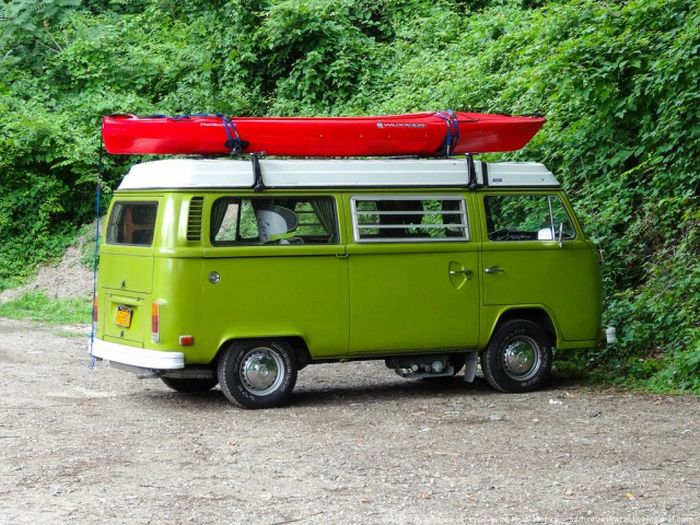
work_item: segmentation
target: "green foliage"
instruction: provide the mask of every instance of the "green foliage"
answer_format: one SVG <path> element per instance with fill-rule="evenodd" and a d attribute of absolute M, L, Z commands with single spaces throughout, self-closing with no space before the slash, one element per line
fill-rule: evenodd
<path fill-rule="evenodd" d="M 544 161 L 562 179 L 587 230 L 605 250 L 606 320 L 620 328 L 620 346 L 589 353 L 590 364 L 653 387 L 697 389 L 698 305 L 700 247 L 698 243 L 700 130 L 697 109 L 700 105 L 700 12 L 694 0 L 630 0 L 622 3 L 597 0 L 223 0 L 217 2 L 157 0 L 95 2 L 91 0 L 7 0 L 0 3 L 0 241 L 0 289 L 27 277 L 38 262 L 59 255 L 79 225 L 92 220 L 101 115 L 114 112 L 156 113 L 219 112 L 238 114 L 364 114 L 452 108 L 547 115 L 548 124 L 523 151 L 498 157 Z M 138 158 L 106 158 L 103 205 L 123 172 Z"/>
<path fill-rule="evenodd" d="M 80 251 L 80 263 L 85 267 L 91 269 L 93 268 L 96 262 L 95 258 L 96 252 L 96 236 L 97 232 L 95 222 L 87 224 L 80 228 L 77 235 L 78 242 L 77 245 Z M 101 217 L 99 226 L 100 228 L 100 237 L 105 232 L 105 217 Z"/>
<path fill-rule="evenodd" d="M 0 317 L 15 319 L 21 319 L 53 324 L 89 324 L 91 317 L 92 306 L 89 300 L 81 299 L 51 299 L 40 293 L 27 293 L 17 298 L 0 304 Z"/>

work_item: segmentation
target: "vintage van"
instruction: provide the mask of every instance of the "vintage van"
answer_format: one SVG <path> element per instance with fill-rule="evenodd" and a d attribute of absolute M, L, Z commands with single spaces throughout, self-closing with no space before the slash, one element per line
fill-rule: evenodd
<path fill-rule="evenodd" d="M 465 381 L 473 381 L 479 362 L 486 381 L 501 392 L 524 392 L 543 386 L 550 373 L 553 350 L 595 347 L 601 339 L 601 283 L 599 251 L 583 232 L 559 183 L 543 165 L 532 163 L 485 163 L 471 159 L 313 160 L 253 159 L 249 160 L 161 160 L 134 165 L 115 192 L 101 245 L 93 356 L 144 377 L 160 377 L 166 385 L 180 392 L 204 392 L 218 384 L 227 398 L 247 409 L 278 406 L 290 398 L 299 370 L 313 363 L 382 359 L 401 376 L 409 378 L 448 377 L 464 370 Z"/>

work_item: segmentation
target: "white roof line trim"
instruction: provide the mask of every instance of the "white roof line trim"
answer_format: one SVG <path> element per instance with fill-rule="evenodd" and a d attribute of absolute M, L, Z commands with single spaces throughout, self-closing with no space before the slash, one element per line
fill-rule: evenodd
<path fill-rule="evenodd" d="M 263 159 L 259 161 L 264 186 L 272 188 L 335 188 L 412 187 L 465 187 L 468 183 L 467 164 L 464 159 L 419 159 L 345 160 L 299 160 Z M 251 189 L 255 183 L 252 162 L 245 160 L 213 159 L 169 159 L 141 163 L 133 166 L 120 185 L 119 190 L 232 188 Z M 551 172 L 542 164 L 525 162 L 521 163 L 508 162 L 487 164 L 488 187 L 559 186 L 558 182 Z M 484 175 L 481 162 L 475 162 L 477 183 L 483 184 Z"/>

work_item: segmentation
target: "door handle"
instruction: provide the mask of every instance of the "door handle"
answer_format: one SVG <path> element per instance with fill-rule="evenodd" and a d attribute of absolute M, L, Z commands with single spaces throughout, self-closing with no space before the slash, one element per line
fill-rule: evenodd
<path fill-rule="evenodd" d="M 458 270 L 449 270 L 449 275 L 454 276 L 459 274 L 463 274 L 467 279 L 471 279 L 473 273 L 472 270 L 466 269 L 460 269 Z"/>
<path fill-rule="evenodd" d="M 488 274 L 503 273 L 504 271 L 501 267 L 497 266 L 491 266 L 493 267 L 488 267 L 483 271 Z"/>

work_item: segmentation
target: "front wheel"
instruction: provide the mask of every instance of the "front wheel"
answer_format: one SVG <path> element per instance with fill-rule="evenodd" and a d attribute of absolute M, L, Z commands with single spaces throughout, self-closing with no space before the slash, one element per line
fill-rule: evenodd
<path fill-rule="evenodd" d="M 500 391 L 511 393 L 532 391 L 538 389 L 546 383 L 550 373 L 552 362 L 552 349 L 548 338 L 544 331 L 536 324 L 527 320 L 516 319 L 507 321 L 500 326 L 492 338 L 487 347 L 481 354 L 481 365 L 485 378 L 492 387 Z"/>
<path fill-rule="evenodd" d="M 279 406 L 287 402 L 295 385 L 297 376 L 297 363 L 295 354 L 289 345 L 282 341 L 251 340 L 234 342 L 225 350 L 219 361 L 218 368 L 218 379 L 222 391 L 229 400 L 247 409 L 269 408 Z"/>

